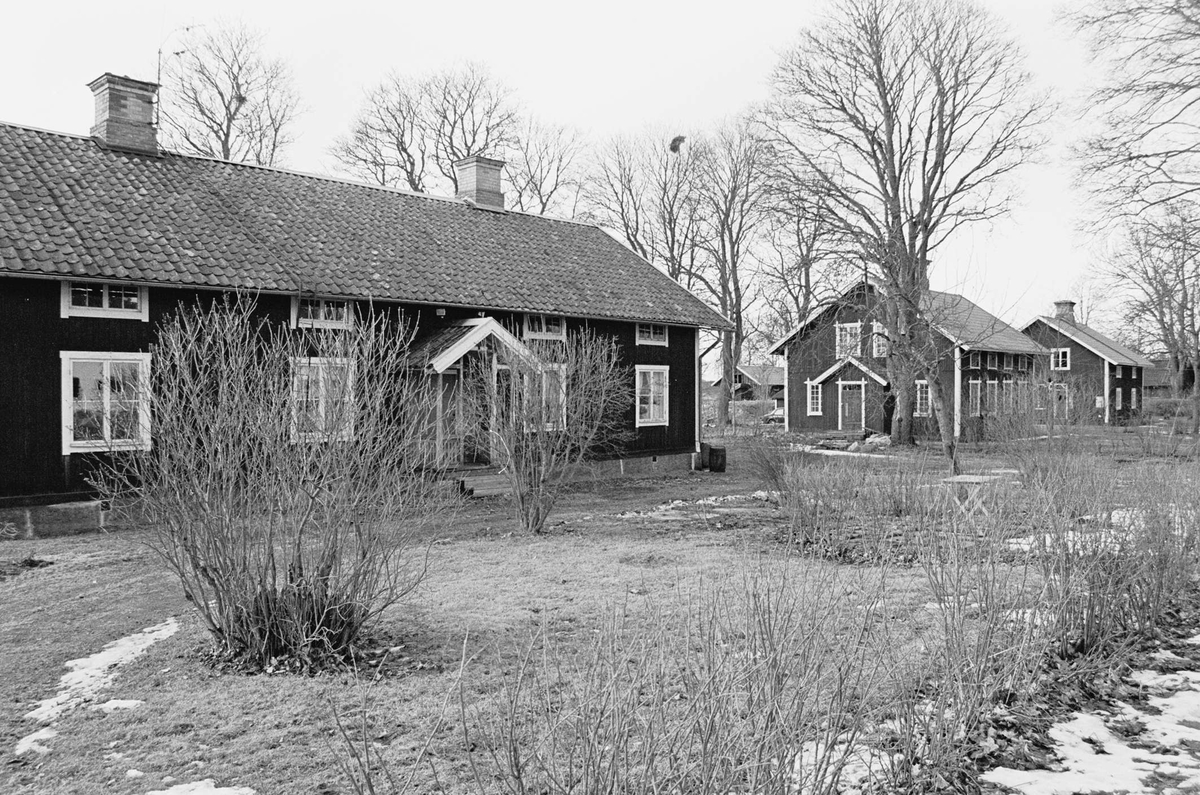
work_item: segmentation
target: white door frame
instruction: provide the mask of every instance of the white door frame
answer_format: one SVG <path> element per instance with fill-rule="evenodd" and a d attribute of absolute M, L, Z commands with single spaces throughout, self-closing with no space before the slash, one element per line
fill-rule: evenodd
<path fill-rule="evenodd" d="M 838 380 L 838 431 L 844 430 L 842 419 L 844 413 L 842 409 L 843 403 L 843 386 L 858 386 L 860 389 L 861 400 L 860 401 L 860 431 L 865 431 L 866 384 L 866 380 L 848 381 Z"/>

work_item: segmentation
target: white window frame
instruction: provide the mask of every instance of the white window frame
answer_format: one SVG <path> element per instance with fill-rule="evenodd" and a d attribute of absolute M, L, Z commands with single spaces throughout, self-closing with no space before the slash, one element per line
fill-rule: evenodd
<path fill-rule="evenodd" d="M 292 361 L 291 416 L 289 425 L 291 442 L 295 443 L 319 441 L 347 441 L 355 437 L 355 417 L 356 411 L 353 403 L 356 399 L 356 372 L 354 360 L 343 357 L 294 357 Z M 330 433 L 325 426 L 328 420 L 329 407 L 328 398 L 328 381 L 324 371 L 328 366 L 344 366 L 348 368 L 348 399 L 352 404 L 344 419 L 344 426 L 335 433 Z M 316 367 L 318 371 L 318 410 L 321 418 L 322 430 L 302 433 L 299 430 L 299 375 L 301 366 Z"/>
<path fill-rule="evenodd" d="M 1123 392 L 1121 386 L 1116 386 L 1114 392 L 1114 410 L 1121 410 L 1124 408 L 1123 403 Z"/>
<path fill-rule="evenodd" d="M 1070 371 L 1070 354 L 1071 352 L 1069 347 L 1062 348 L 1055 348 L 1051 349 L 1050 362 L 1050 370 L 1055 371 Z"/>
<path fill-rule="evenodd" d="M 525 315 L 523 319 L 523 339 L 559 340 L 566 341 L 566 323 L 564 315 L 530 313 Z M 556 321 L 559 327 L 557 332 L 545 331 L 548 318 Z M 531 320 L 537 318 L 542 330 L 531 330 Z"/>
<path fill-rule="evenodd" d="M 968 383 L 968 416 L 982 416 L 983 410 L 983 388 L 981 379 L 971 379 Z"/>
<path fill-rule="evenodd" d="M 847 358 L 852 356 L 857 357 L 862 355 L 862 322 L 854 322 L 852 323 L 839 323 L 835 324 L 835 358 L 840 359 Z M 843 351 L 842 338 L 843 330 L 849 330 L 853 329 L 853 341 L 852 352 L 847 353 Z"/>
<path fill-rule="evenodd" d="M 1003 358 L 1002 369 L 1006 371 L 1010 371 L 1014 370 L 1014 355 L 1010 353 L 1004 353 Z"/>
<path fill-rule="evenodd" d="M 566 428 L 567 414 L 567 366 L 563 364 L 547 364 L 542 366 L 539 376 L 541 401 L 541 414 L 544 419 L 544 430 L 560 430 Z M 553 419 L 549 418 L 549 413 L 546 408 L 547 404 L 548 388 L 551 382 L 545 378 L 545 373 L 549 371 L 556 372 L 559 378 L 559 416 Z"/>
<path fill-rule="evenodd" d="M 1117 368 L 1117 379 L 1127 379 L 1127 367 L 1120 365 Z"/>
<path fill-rule="evenodd" d="M 1016 371 L 1022 373 L 1029 372 L 1030 368 L 1030 358 L 1023 354 L 1017 354 L 1015 366 Z"/>
<path fill-rule="evenodd" d="M 636 345 L 663 346 L 669 346 L 669 334 L 667 324 L 649 323 L 636 323 L 635 342 Z M 661 338 L 657 337 L 655 332 L 661 329 Z"/>
<path fill-rule="evenodd" d="M 1130 387 L 1130 401 L 1129 408 L 1132 410 L 1138 410 L 1138 387 Z"/>
<path fill-rule="evenodd" d="M 354 325 L 354 303 L 348 299 L 337 298 L 322 296 L 293 296 L 291 303 L 291 328 L 352 329 Z M 341 320 L 324 318 L 326 302 L 334 302 L 346 304 L 345 318 Z M 301 318 L 299 312 L 301 301 L 314 301 L 319 303 L 321 318 Z"/>
<path fill-rule="evenodd" d="M 988 352 L 986 357 L 987 365 L 987 369 L 992 370 L 998 369 L 998 356 L 996 352 Z"/>
<path fill-rule="evenodd" d="M 808 381 L 806 384 L 807 388 L 806 392 L 807 402 L 807 416 L 823 416 L 823 385 L 819 382 Z"/>
<path fill-rule="evenodd" d="M 102 422 L 106 438 L 97 440 L 74 440 L 74 413 L 73 364 L 77 362 L 100 362 L 104 364 L 104 383 L 109 383 L 112 363 L 132 363 L 137 365 L 140 387 L 143 391 L 149 388 L 151 353 L 132 352 L 60 351 L 61 381 L 62 455 L 86 452 L 151 449 L 150 409 L 149 400 L 144 397 L 140 399 L 138 407 L 139 438 L 132 440 L 112 441 L 110 428 L 111 416 L 111 393 L 107 387 L 103 389 L 104 415 Z"/>
<path fill-rule="evenodd" d="M 878 359 L 885 358 L 890 354 L 890 340 L 883 325 L 877 321 L 872 323 L 872 358 Z"/>
<path fill-rule="evenodd" d="M 989 416 L 994 416 L 1000 413 L 1000 382 L 994 379 L 990 379 L 986 382 L 984 402 L 984 408 Z"/>
<path fill-rule="evenodd" d="M 914 401 L 914 416 L 921 417 L 930 417 L 932 407 L 930 386 L 927 380 L 922 379 L 915 382 Z M 924 408 L 922 408 L 922 402 L 924 402 Z"/>
<path fill-rule="evenodd" d="M 635 365 L 635 427 L 652 427 L 669 425 L 669 411 L 670 367 L 657 365 Z M 662 382 L 662 417 L 658 418 L 653 416 L 643 419 L 641 411 L 641 401 L 642 395 L 641 388 L 643 372 L 651 375 L 651 394 L 650 407 L 652 412 L 653 406 L 654 378 L 656 374 L 661 374 Z"/>
<path fill-rule="evenodd" d="M 124 283 L 82 279 L 62 280 L 60 291 L 60 318 L 79 317 L 90 317 L 132 319 L 149 322 L 148 287 L 141 285 L 132 285 Z M 104 307 L 84 307 L 74 306 L 71 301 L 71 286 L 75 284 L 103 287 Z M 135 287 L 138 292 L 138 309 L 129 309 L 108 307 L 110 286 L 127 287 Z"/>
<path fill-rule="evenodd" d="M 981 356 L 979 351 L 970 351 L 968 359 L 968 368 L 973 369 L 981 369 Z"/>

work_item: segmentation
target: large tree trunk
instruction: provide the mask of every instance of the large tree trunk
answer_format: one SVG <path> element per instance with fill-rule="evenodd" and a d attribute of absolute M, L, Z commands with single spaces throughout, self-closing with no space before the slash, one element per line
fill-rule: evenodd
<path fill-rule="evenodd" d="M 947 459 L 950 476 L 962 474 L 957 456 L 957 440 L 954 434 L 954 418 L 951 409 L 947 410 L 943 387 L 936 371 L 928 374 L 930 389 L 930 398 L 934 415 L 937 421 L 943 452 Z"/>

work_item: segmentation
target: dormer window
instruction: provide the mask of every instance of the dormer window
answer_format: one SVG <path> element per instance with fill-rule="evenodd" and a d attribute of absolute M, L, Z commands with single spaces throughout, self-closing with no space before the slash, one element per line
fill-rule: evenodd
<path fill-rule="evenodd" d="M 349 329 L 353 327 L 353 316 L 350 302 L 342 299 L 307 297 L 293 297 L 292 302 L 292 328 L 310 328 Z"/>
<path fill-rule="evenodd" d="M 147 288 L 142 286 L 94 281 L 72 281 L 62 281 L 60 316 L 64 318 L 73 317 L 96 317 L 134 319 L 148 322 L 148 303 Z"/>
<path fill-rule="evenodd" d="M 653 345 L 664 346 L 668 345 L 668 337 L 667 326 L 663 324 L 638 323 L 636 333 L 636 345 Z"/>
<path fill-rule="evenodd" d="M 560 315 L 526 314 L 524 321 L 524 339 L 566 340 L 565 318 Z"/>

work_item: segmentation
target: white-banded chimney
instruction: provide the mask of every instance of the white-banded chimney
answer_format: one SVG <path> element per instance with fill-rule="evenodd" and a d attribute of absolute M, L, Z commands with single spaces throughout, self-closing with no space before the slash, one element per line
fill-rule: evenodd
<path fill-rule="evenodd" d="M 457 198 L 468 200 L 477 206 L 499 210 L 504 210 L 504 198 L 501 188 L 501 172 L 505 164 L 504 161 L 477 155 L 473 155 L 455 162 L 454 166 L 458 183 Z"/>
<path fill-rule="evenodd" d="M 1059 300 L 1054 302 L 1055 312 L 1055 318 L 1069 323 L 1073 325 L 1076 323 L 1074 310 L 1076 302 L 1069 300 Z"/>
<path fill-rule="evenodd" d="M 109 148 L 158 155 L 157 132 L 154 117 L 154 104 L 159 86 L 154 83 L 137 80 L 127 77 L 106 73 L 88 84 L 95 97 L 95 122 L 89 133 Z"/>

